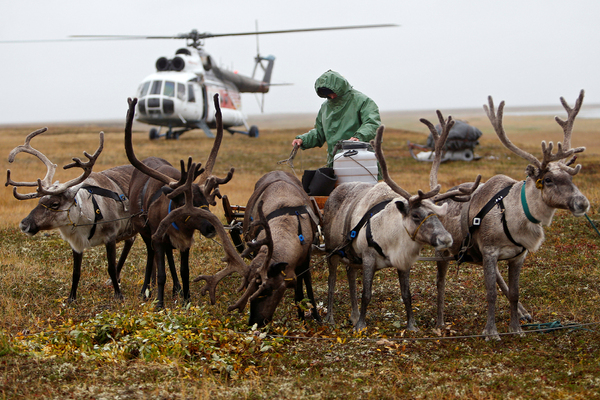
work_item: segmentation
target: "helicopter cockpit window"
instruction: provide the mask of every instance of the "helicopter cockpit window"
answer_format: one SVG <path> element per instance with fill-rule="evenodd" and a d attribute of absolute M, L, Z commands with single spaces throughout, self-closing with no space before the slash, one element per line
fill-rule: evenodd
<path fill-rule="evenodd" d="M 185 85 L 181 83 L 177 83 L 177 98 L 183 101 L 184 99 L 185 101 Z"/>
<path fill-rule="evenodd" d="M 147 81 L 142 84 L 140 88 L 140 92 L 138 97 L 142 98 L 145 97 L 148 92 L 150 85 L 150 81 Z"/>
<path fill-rule="evenodd" d="M 165 83 L 163 93 L 164 96 L 173 97 L 174 97 L 175 93 L 175 83 L 171 81 L 165 81 Z"/>
<path fill-rule="evenodd" d="M 195 96 L 193 86 L 192 84 L 188 84 L 188 102 L 195 102 Z"/>
<path fill-rule="evenodd" d="M 155 95 L 161 94 L 160 93 L 162 85 L 162 81 L 153 81 L 151 90 L 150 94 Z"/>

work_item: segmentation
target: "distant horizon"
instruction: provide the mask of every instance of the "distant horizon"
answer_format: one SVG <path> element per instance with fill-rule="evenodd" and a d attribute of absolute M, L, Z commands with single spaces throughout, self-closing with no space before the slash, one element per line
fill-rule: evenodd
<path fill-rule="evenodd" d="M 564 113 L 564 108 L 559 104 L 555 105 L 536 105 L 514 106 L 506 105 L 505 110 L 505 115 L 515 116 L 536 115 L 545 115 L 563 111 Z M 36 124 L 43 124 L 56 125 L 65 124 L 69 125 L 74 124 L 107 124 L 111 125 L 124 123 L 125 117 L 122 120 L 113 118 L 91 120 L 72 120 L 36 121 L 17 123 L 0 123 L 0 127 L 25 126 Z M 317 109 L 315 112 L 276 112 L 253 114 L 247 114 L 249 119 L 249 123 L 259 123 L 272 118 L 279 118 L 289 116 L 294 116 L 296 120 L 306 118 L 316 118 Z M 580 112 L 577 118 L 585 118 L 600 119 L 600 103 L 593 104 L 583 104 Z M 435 112 L 435 108 L 424 108 L 420 109 L 388 110 L 380 110 L 382 117 L 389 115 L 428 113 Z M 483 102 L 481 107 L 449 108 L 441 110 L 442 112 L 456 114 L 456 113 L 483 114 Z M 143 123 L 134 122 L 136 125 L 151 126 Z"/>

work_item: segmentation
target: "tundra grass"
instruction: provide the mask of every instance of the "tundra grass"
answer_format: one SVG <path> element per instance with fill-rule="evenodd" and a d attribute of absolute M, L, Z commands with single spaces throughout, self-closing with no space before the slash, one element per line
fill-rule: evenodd
<path fill-rule="evenodd" d="M 366 331 L 355 335 L 349 322 L 349 296 L 344 271 L 340 267 L 336 297 L 336 327 L 298 320 L 291 290 L 277 309 L 274 322 L 260 331 L 246 325 L 247 313 L 228 313 L 226 308 L 238 298 L 239 277 L 233 276 L 220 283 L 216 305 L 200 294 L 201 283 L 193 283 L 191 304 L 183 306 L 167 281 L 165 311 L 155 312 L 152 301 L 140 297 L 145 257 L 143 242 L 137 239 L 121 275 L 124 301 L 113 301 L 103 247 L 85 251 L 77 303 L 66 304 L 71 284 L 71 249 L 54 231 L 26 238 L 18 229 L 18 223 L 37 202 L 15 200 L 9 187 L 0 194 L 0 357 L 0 394 L 5 398 L 341 398 L 495 399 L 506 398 L 600 398 L 600 309 L 600 272 L 598 268 L 600 237 L 586 220 L 558 210 L 541 249 L 527 257 L 521 276 L 520 299 L 534 318 L 532 329 L 552 324 L 566 329 L 517 336 L 503 335 L 500 343 L 476 337 L 484 328 L 487 308 L 481 267 L 465 264 L 451 266 L 447 288 L 445 329 L 435 329 L 435 264 L 418 262 L 411 271 L 411 287 L 418 332 L 405 332 L 405 315 L 395 271 L 386 270 L 376 273 Z M 220 189 L 235 204 L 245 204 L 257 179 L 269 170 L 290 168 L 275 162 L 289 157 L 291 139 L 306 128 L 263 131 L 258 139 L 226 135 L 214 171 L 221 176 L 232 166 L 237 167 L 232 181 Z M 50 126 L 49 131 L 31 143 L 59 165 L 56 178 L 62 181 L 80 173 L 59 167 L 97 148 L 99 130 L 106 131 L 105 149 L 95 170 L 126 164 L 121 126 Z M 498 172 L 522 180 L 526 162 L 505 150 L 479 115 L 472 118 L 485 131 L 476 153 L 483 157 L 478 162 L 442 164 L 439 178 L 444 190 L 482 174 L 484 181 Z M 393 178 L 410 192 L 428 186 L 429 164 L 412 161 L 405 141 L 425 143 L 427 131 L 412 126 L 410 130 L 386 129 L 383 146 Z M 584 167 L 574 180 L 593 205 L 588 215 L 599 225 L 600 194 L 597 185 L 600 174 L 600 153 L 598 120 L 577 120 L 572 144 L 589 146 L 578 160 Z M 199 132 L 188 132 L 177 141 L 149 141 L 145 130 L 134 133 L 134 146 L 139 157 L 161 156 L 175 165 L 190 155 L 203 162 L 213 143 Z M 560 140 L 560 127 L 545 117 L 511 117 L 504 124 L 513 142 L 538 156 L 541 138 Z M 36 158 L 22 153 L 11 166 L 4 157 L 37 126 L 0 129 L 0 167 L 12 169 L 15 180 L 34 181 L 46 172 Z M 191 276 L 217 272 L 223 265 L 220 243 L 197 236 L 190 258 Z M 327 269 L 320 256 L 313 256 L 313 280 L 320 313 L 327 298 Z M 293 163 L 299 178 L 303 170 L 322 166 L 325 149 L 300 152 Z M 499 292 L 496 319 L 500 333 L 508 332 L 509 314 L 507 301 Z M 213 210 L 222 216 L 220 205 Z"/>

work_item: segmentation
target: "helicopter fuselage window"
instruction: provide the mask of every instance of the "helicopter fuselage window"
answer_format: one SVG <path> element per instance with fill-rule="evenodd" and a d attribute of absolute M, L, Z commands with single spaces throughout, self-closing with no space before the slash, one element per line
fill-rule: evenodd
<path fill-rule="evenodd" d="M 148 81 L 144 83 L 143 84 L 141 87 L 139 96 L 140 98 L 145 97 L 148 92 L 150 85 L 150 81 Z"/>
<path fill-rule="evenodd" d="M 163 95 L 169 97 L 174 97 L 175 93 L 175 83 L 171 81 L 165 81 L 164 89 L 163 91 Z"/>
<path fill-rule="evenodd" d="M 160 94 L 162 85 L 162 81 L 153 81 L 151 90 L 150 94 L 154 95 L 158 95 Z"/>
<path fill-rule="evenodd" d="M 188 84 L 188 102 L 195 102 L 195 96 L 192 84 Z"/>
<path fill-rule="evenodd" d="M 185 85 L 181 83 L 177 83 L 177 98 L 183 101 L 185 100 Z"/>

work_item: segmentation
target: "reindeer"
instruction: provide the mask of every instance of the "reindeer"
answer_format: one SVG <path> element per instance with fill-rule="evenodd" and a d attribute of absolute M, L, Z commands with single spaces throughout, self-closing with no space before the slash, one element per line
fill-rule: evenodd
<path fill-rule="evenodd" d="M 576 158 L 574 154 L 584 152 L 584 147 L 570 148 L 574 120 L 581 107 L 584 95 L 582 90 L 574 108 L 570 108 L 564 98 L 560 99 L 568 115 L 567 121 L 554 117 L 565 133 L 563 143 L 558 143 L 557 153 L 552 155 L 553 143 L 542 142 L 542 160 L 518 148 L 507 137 L 502 123 L 504 102 L 495 110 L 492 96 L 488 98 L 489 107 L 484 105 L 486 113 L 497 135 L 506 148 L 530 163 L 525 170 L 527 176 L 525 181 L 518 181 L 504 175 L 493 176 L 472 195 L 470 202 L 462 203 L 447 200 L 448 212 L 442 222 L 454 240 L 454 245 L 440 254 L 446 259 L 437 262 L 438 272 L 437 280 L 438 302 L 437 327 L 444 327 L 444 312 L 445 280 L 451 254 L 459 262 L 467 262 L 482 265 L 487 293 L 487 322 L 483 332 L 489 338 L 500 339 L 495 322 L 496 282 L 510 302 L 510 332 L 521 333 L 520 318 L 531 320 L 531 316 L 519 302 L 519 277 L 521 268 L 528 252 L 538 250 L 544 239 L 543 226 L 550 225 L 556 208 L 568 210 L 575 216 L 582 216 L 590 207 L 589 201 L 571 181 L 582 166 L 570 167 Z M 508 287 L 498 269 L 498 261 L 508 261 Z"/>
<path fill-rule="evenodd" d="M 193 235 L 196 228 L 184 223 L 170 225 L 165 235 L 152 241 L 152 236 L 164 218 L 171 212 L 184 204 L 184 196 L 175 190 L 185 185 L 188 171 L 193 175 L 192 181 L 199 177 L 199 183 L 191 185 L 194 206 L 208 209 L 209 205 L 216 205 L 215 197 L 221 197 L 218 186 L 230 181 L 234 171 L 232 167 L 225 178 L 219 178 L 211 174 L 223 136 L 222 118 L 217 95 L 214 96 L 217 124 L 217 134 L 205 168 L 201 170 L 199 164 L 192 163 L 190 156 L 187 172 L 182 159 L 180 172 L 165 160 L 157 158 L 150 158 L 140 162 L 135 155 L 132 143 L 132 125 L 137 99 L 129 99 L 129 107 L 125 132 L 125 146 L 127 157 L 137 171 L 133 174 L 129 192 L 132 212 L 138 216 L 132 219 L 135 230 L 139 232 L 146 244 L 148 254 L 145 277 L 142 293 L 144 295 L 149 285 L 154 260 L 157 271 L 157 308 L 164 308 L 164 285 L 166 280 L 164 255 L 174 248 L 179 249 L 181 262 L 180 267 L 184 301 L 188 302 L 190 297 L 189 282 L 189 251 L 193 243 Z M 208 221 L 203 221 L 199 229 L 204 236 L 212 238 L 215 234 L 215 228 Z M 167 197 L 170 193 L 176 193 L 179 195 Z M 193 171 L 189 171 L 193 166 Z"/>
<path fill-rule="evenodd" d="M 19 200 L 39 198 L 38 205 L 19 224 L 21 231 L 31 236 L 40 231 L 58 229 L 63 240 L 67 241 L 72 248 L 73 258 L 73 268 L 72 285 L 68 300 L 69 304 L 76 300 L 78 283 L 80 278 L 83 253 L 85 249 L 103 244 L 106 248 L 109 274 L 114 290 L 114 298 L 123 299 L 119 284 L 120 272 L 135 238 L 135 233 L 130 222 L 129 201 L 127 197 L 130 181 L 134 168 L 130 166 L 120 166 L 96 173 L 91 170 L 103 149 L 104 133 L 100 131 L 100 145 L 93 155 L 83 152 L 89 161 L 83 162 L 78 158 L 73 158 L 73 163 L 63 166 L 64 170 L 79 166 L 84 171 L 80 176 L 64 183 L 52 182 L 57 167 L 41 152 L 32 147 L 30 143 L 33 138 L 47 131 L 46 127 L 28 134 L 25 143 L 13 149 L 8 158 L 9 163 L 13 162 L 17 154 L 24 152 L 35 156 L 43 162 L 47 169 L 45 177 L 34 182 L 16 182 L 11 179 L 11 170 L 7 171 L 6 186 L 13 185 L 13 196 Z M 119 260 L 116 264 L 116 242 L 126 241 Z M 36 191 L 28 194 L 17 193 L 17 187 L 36 187 Z"/>
<path fill-rule="evenodd" d="M 434 203 L 451 197 L 458 201 L 467 201 L 472 191 L 477 187 L 480 177 L 470 187 L 439 194 L 440 187 L 437 183 L 437 172 L 441 159 L 441 149 L 453 124 L 450 116 L 446 122 L 438 110 L 438 116 L 443 127 L 442 135 L 435 134 L 436 152 L 430 175 L 430 192 L 424 193 L 420 190 L 413 197 L 390 178 L 381 146 L 384 128 L 380 126 L 377 131 L 375 147 L 384 181 L 376 184 L 353 182 L 341 184 L 330 195 L 324 207 L 324 233 L 326 250 L 329 254 L 328 305 L 327 323 L 334 324 L 333 297 L 335 291 L 337 264 L 342 260 L 347 266 L 352 312 L 350 317 L 356 331 L 366 328 L 366 311 L 371 298 L 373 278 L 375 271 L 385 268 L 393 268 L 397 270 L 402 296 L 407 316 L 407 330 L 418 331 L 412 310 L 409 283 L 410 269 L 424 245 L 428 244 L 439 250 L 452 246 L 452 238 L 442 225 L 438 217 L 446 214 L 447 206 L 438 206 Z M 361 306 L 359 314 L 356 293 L 356 276 L 358 268 L 363 270 L 363 286 Z"/>
<path fill-rule="evenodd" d="M 306 286 L 307 295 L 312 305 L 311 315 L 315 320 L 320 321 L 313 292 L 310 268 L 311 249 L 317 227 L 320 223 L 318 215 L 298 178 L 289 173 L 281 171 L 272 171 L 260 178 L 255 185 L 255 189 L 246 206 L 243 228 L 245 241 L 250 242 L 265 236 L 260 230 L 251 228 L 251 222 L 259 218 L 258 203 L 263 203 L 267 221 L 274 238 L 273 242 L 272 256 L 268 255 L 269 249 L 265 245 L 257 251 L 250 267 L 253 270 L 264 264 L 266 259 L 270 259 L 270 263 L 266 269 L 258 274 L 260 282 L 251 282 L 255 287 L 251 299 L 249 325 L 265 326 L 271 319 L 287 288 L 295 288 L 295 300 L 297 304 L 304 298 L 304 286 Z M 298 306 L 298 317 L 304 320 L 304 311 Z"/>

